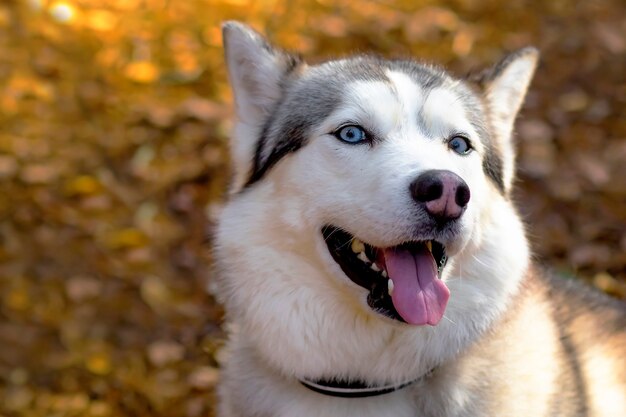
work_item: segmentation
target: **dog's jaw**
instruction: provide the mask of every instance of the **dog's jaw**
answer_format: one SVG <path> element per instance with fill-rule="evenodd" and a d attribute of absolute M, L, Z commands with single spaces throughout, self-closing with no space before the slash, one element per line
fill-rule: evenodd
<path fill-rule="evenodd" d="M 347 278 L 369 291 L 367 299 L 368 305 L 376 312 L 390 318 L 415 325 L 429 324 L 434 326 L 440 321 L 450 293 L 440 277 L 447 262 L 445 247 L 435 240 L 405 242 L 402 244 L 384 248 L 375 247 L 362 241 L 346 231 L 331 225 L 325 225 L 321 232 L 329 252 L 334 260 L 341 268 Z"/>

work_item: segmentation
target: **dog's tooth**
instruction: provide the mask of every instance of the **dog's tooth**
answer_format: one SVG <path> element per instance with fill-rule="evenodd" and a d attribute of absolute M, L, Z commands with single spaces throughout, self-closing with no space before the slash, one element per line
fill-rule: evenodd
<path fill-rule="evenodd" d="M 386 270 L 383 270 L 382 273 L 381 273 L 383 277 L 387 278 L 388 275 Z"/>
<path fill-rule="evenodd" d="M 368 263 L 370 263 L 370 261 L 367 257 L 365 253 L 366 252 L 360 252 L 357 256 L 357 258 L 363 262 Z"/>
<path fill-rule="evenodd" d="M 379 272 L 382 270 L 375 264 L 377 263 L 372 263 L 372 265 L 370 266 L 372 270 L 377 271 L 375 272 Z"/>
<path fill-rule="evenodd" d="M 431 253 L 432 251 L 432 241 L 427 241 L 426 244 L 427 248 Z"/>
<path fill-rule="evenodd" d="M 365 251 L 365 247 L 363 242 L 356 238 L 355 237 L 352 241 L 351 246 L 352 251 L 357 254 Z"/>
<path fill-rule="evenodd" d="M 388 294 L 391 296 L 393 292 L 394 288 L 394 284 L 392 280 L 390 279 L 388 279 Z"/>

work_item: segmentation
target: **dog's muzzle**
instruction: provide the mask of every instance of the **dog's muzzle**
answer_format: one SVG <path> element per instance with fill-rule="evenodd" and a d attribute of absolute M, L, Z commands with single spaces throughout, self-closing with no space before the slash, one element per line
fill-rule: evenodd
<path fill-rule="evenodd" d="M 449 296 L 449 290 L 441 280 L 441 273 L 447 262 L 444 245 L 436 241 L 416 241 L 386 248 L 378 248 L 364 242 L 345 231 L 333 226 L 326 226 L 321 230 L 331 256 L 350 280 L 369 291 L 367 302 L 373 310 L 388 317 L 414 325 L 436 325 L 442 318 Z"/>

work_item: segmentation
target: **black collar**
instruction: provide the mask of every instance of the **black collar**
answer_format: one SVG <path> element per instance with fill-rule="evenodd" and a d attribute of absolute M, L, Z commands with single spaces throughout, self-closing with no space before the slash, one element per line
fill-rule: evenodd
<path fill-rule="evenodd" d="M 371 386 L 363 381 L 358 380 L 349 381 L 333 379 L 322 379 L 313 381 L 304 379 L 300 379 L 300 383 L 310 390 L 329 396 L 345 398 L 361 398 L 377 396 L 393 392 L 406 387 L 432 374 L 433 370 L 415 379 L 397 384 L 392 384 L 381 386 Z"/>

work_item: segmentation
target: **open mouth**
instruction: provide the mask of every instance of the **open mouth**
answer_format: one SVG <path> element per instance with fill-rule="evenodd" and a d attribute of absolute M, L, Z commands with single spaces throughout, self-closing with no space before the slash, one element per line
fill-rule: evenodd
<path fill-rule="evenodd" d="M 435 240 L 407 242 L 400 245 L 386 248 L 380 248 L 367 244 L 345 231 L 336 227 L 328 225 L 322 228 L 322 233 L 332 257 L 351 281 L 370 291 L 367 300 L 372 309 L 388 317 L 414 325 L 436 325 L 442 318 L 450 295 L 449 290 L 441 280 L 441 275 L 447 259 L 444 246 Z"/>

